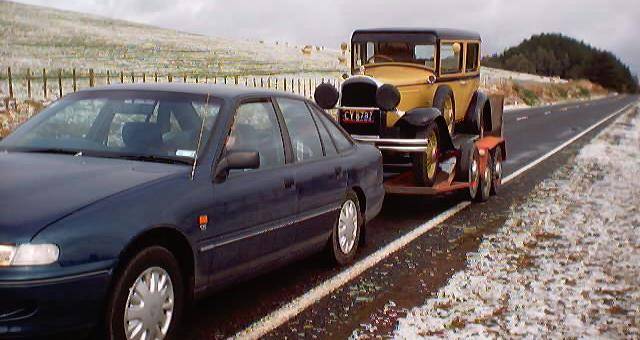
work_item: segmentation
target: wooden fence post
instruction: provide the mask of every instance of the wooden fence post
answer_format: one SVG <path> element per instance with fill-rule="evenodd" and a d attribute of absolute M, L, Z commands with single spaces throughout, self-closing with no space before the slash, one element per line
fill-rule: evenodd
<path fill-rule="evenodd" d="M 196 84 L 199 83 L 199 78 L 197 74 L 195 77 L 195 82 Z"/>
<path fill-rule="evenodd" d="M 297 83 L 297 94 L 300 95 L 301 93 L 301 83 L 300 78 L 298 78 Z"/>
<path fill-rule="evenodd" d="M 47 78 L 46 69 L 44 68 L 42 69 L 43 87 L 43 91 L 44 99 L 47 99 L 48 95 L 47 94 Z"/>
<path fill-rule="evenodd" d="M 186 83 L 187 81 L 187 77 L 186 73 L 184 74 L 183 75 L 183 83 Z"/>
<path fill-rule="evenodd" d="M 156 71 L 154 74 L 154 80 L 157 84 L 158 80 L 158 75 Z"/>
<path fill-rule="evenodd" d="M 257 86 L 257 82 L 255 76 L 253 78 L 253 87 L 256 88 Z"/>
<path fill-rule="evenodd" d="M 287 90 L 287 80 L 285 76 L 284 81 L 284 92 L 288 91 Z"/>
<path fill-rule="evenodd" d="M 120 74 L 120 82 L 123 83 L 124 83 L 124 73 L 121 69 Z"/>
<path fill-rule="evenodd" d="M 134 71 L 131 71 L 131 82 L 134 83 L 135 83 L 135 80 Z"/>
<path fill-rule="evenodd" d="M 271 79 L 269 75 L 267 79 L 268 88 L 271 88 Z"/>
<path fill-rule="evenodd" d="M 171 73 L 168 73 L 167 78 L 168 82 L 170 82 L 170 84 L 173 80 Z"/>
<path fill-rule="evenodd" d="M 60 99 L 63 95 L 62 78 L 62 69 L 59 69 L 58 72 L 58 83 L 59 93 L 59 97 Z"/>
<path fill-rule="evenodd" d="M 110 71 L 108 70 L 106 71 L 106 75 L 107 79 L 106 80 L 108 85 L 112 84 L 111 83 L 110 75 Z"/>
<path fill-rule="evenodd" d="M 275 89 L 278 90 L 278 79 L 276 76 L 275 81 Z"/>
<path fill-rule="evenodd" d="M 31 80 L 31 71 L 28 67 L 26 73 L 27 86 L 28 98 L 31 99 L 32 97 Z"/>
<path fill-rule="evenodd" d="M 146 74 L 144 71 L 142 74 L 142 79 L 143 83 L 146 83 Z"/>
<path fill-rule="evenodd" d="M 225 74 L 224 79 L 224 83 L 226 86 L 227 82 L 227 77 Z"/>
<path fill-rule="evenodd" d="M 217 84 L 217 76 L 214 76 L 213 78 L 214 84 Z"/>
<path fill-rule="evenodd" d="M 95 85 L 95 78 L 94 71 L 93 69 L 89 69 L 89 87 L 94 87 Z"/>
<path fill-rule="evenodd" d="M 9 66 L 7 69 L 8 77 L 9 93 L 9 97 L 12 98 L 13 98 L 13 87 L 12 76 L 11 69 Z"/>
<path fill-rule="evenodd" d="M 77 83 L 76 72 L 76 68 L 72 69 L 72 82 L 73 92 L 76 92 L 77 90 Z"/>
<path fill-rule="evenodd" d="M 238 85 L 239 84 L 239 80 L 238 75 L 235 75 L 234 77 L 235 85 Z"/>

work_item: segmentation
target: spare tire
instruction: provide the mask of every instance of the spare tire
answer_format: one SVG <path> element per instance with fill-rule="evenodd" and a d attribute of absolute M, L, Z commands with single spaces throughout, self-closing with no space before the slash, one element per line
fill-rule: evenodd
<path fill-rule="evenodd" d="M 314 95 L 314 99 L 317 104 L 323 109 L 328 110 L 335 108 L 338 102 L 339 98 L 339 93 L 337 89 L 332 85 L 328 83 L 321 83 L 316 89 Z"/>
<path fill-rule="evenodd" d="M 401 95 L 398 89 L 394 85 L 388 84 L 384 84 L 377 89 L 376 96 L 376 103 L 381 110 L 386 111 L 391 111 L 395 110 L 398 106 L 401 100 Z"/>

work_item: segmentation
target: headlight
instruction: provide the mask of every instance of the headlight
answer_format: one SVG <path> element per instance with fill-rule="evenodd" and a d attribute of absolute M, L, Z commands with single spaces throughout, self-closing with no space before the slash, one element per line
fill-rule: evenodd
<path fill-rule="evenodd" d="M 58 260 L 59 253 L 59 249 L 56 245 L 50 244 L 23 244 L 18 246 L 8 245 L 0 245 L 0 267 L 15 266 L 26 266 L 45 265 L 53 263 Z"/>

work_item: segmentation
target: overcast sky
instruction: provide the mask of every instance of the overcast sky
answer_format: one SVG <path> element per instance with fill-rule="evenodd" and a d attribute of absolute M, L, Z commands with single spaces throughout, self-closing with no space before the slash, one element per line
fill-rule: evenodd
<path fill-rule="evenodd" d="M 543 0 L 531 1 L 509 0 L 366 0 L 182 0 L 17 0 L 21 2 L 95 14 L 206 35 L 309 43 L 337 47 L 340 42 L 349 40 L 350 32 L 357 28 L 392 26 L 446 27 L 472 29 L 480 32 L 484 42 L 484 54 L 498 52 L 519 42 L 534 33 L 547 32 L 560 32 L 589 43 L 599 48 L 610 50 L 620 57 L 637 75 L 640 71 L 640 3 L 636 0 Z"/>

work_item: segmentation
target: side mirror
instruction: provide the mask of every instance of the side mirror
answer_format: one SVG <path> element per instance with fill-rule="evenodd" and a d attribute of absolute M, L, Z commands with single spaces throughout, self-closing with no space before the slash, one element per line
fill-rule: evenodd
<path fill-rule="evenodd" d="M 252 169 L 258 169 L 260 166 L 260 161 L 259 152 L 255 151 L 230 151 L 221 159 L 216 168 L 215 175 L 215 181 L 218 182 L 224 181 L 228 175 L 229 170 Z"/>
<path fill-rule="evenodd" d="M 342 79 L 346 80 L 347 79 L 349 78 L 349 74 L 345 73 L 342 74 Z"/>
<path fill-rule="evenodd" d="M 376 102 L 379 108 L 384 111 L 392 111 L 396 109 L 400 103 L 401 99 L 401 95 L 398 89 L 393 85 L 389 84 L 385 84 L 380 86 L 376 92 Z"/>
<path fill-rule="evenodd" d="M 314 99 L 317 104 L 323 109 L 328 110 L 335 108 L 338 102 L 339 98 L 339 93 L 337 89 L 332 85 L 328 83 L 323 83 L 318 86 L 315 91 L 314 95 Z"/>

